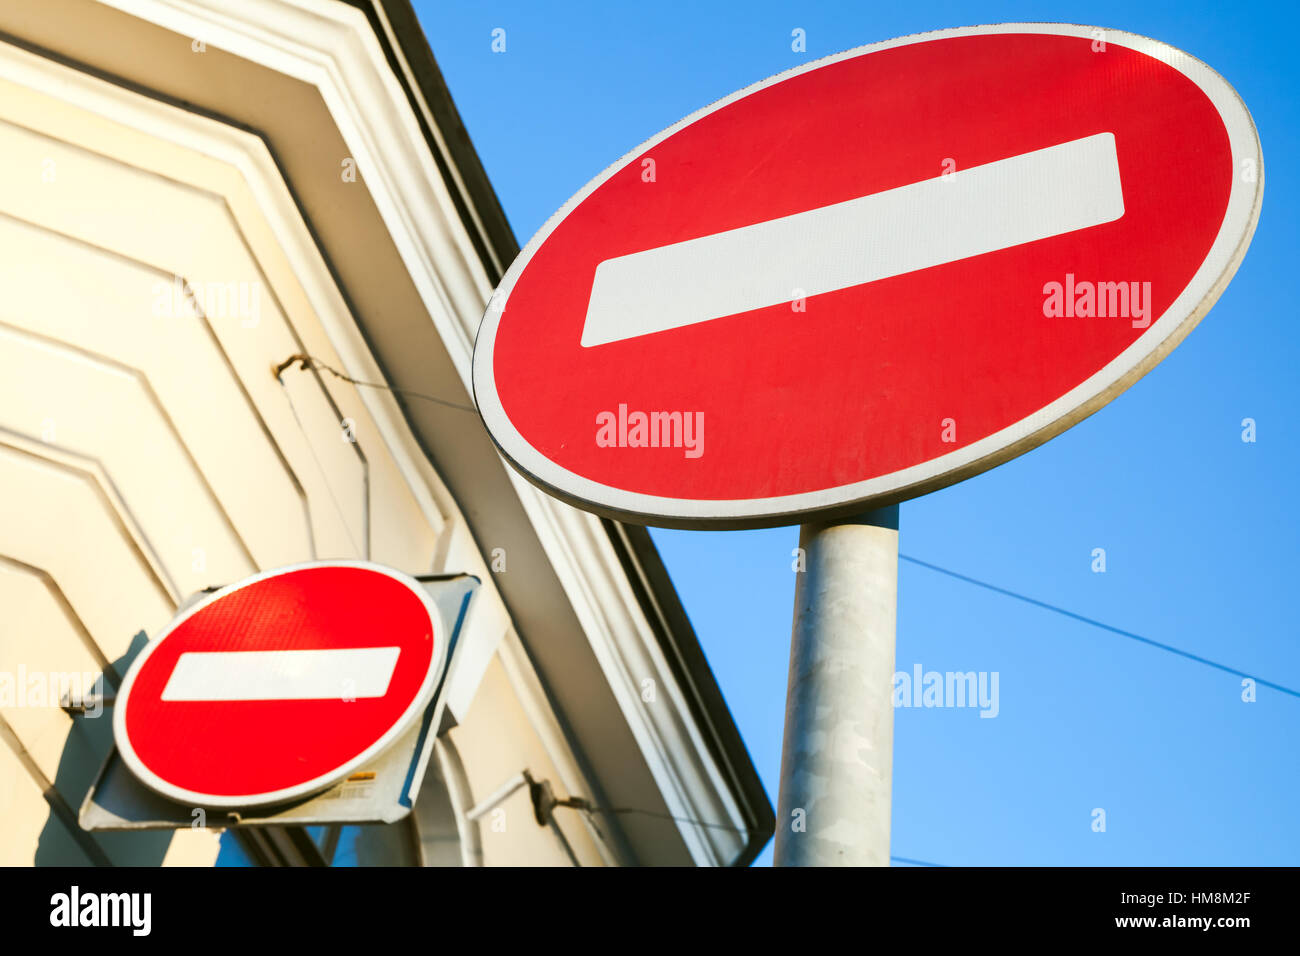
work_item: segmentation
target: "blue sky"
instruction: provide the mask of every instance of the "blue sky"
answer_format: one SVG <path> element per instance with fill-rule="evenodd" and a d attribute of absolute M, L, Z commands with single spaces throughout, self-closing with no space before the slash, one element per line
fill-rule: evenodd
<path fill-rule="evenodd" d="M 650 135 L 736 89 L 802 62 L 855 46 L 931 29 L 988 22 L 1058 20 L 1117 28 L 1158 38 L 1204 59 L 1239 91 L 1260 128 L 1267 182 L 1260 224 L 1244 264 L 1211 314 L 1165 362 L 1107 408 L 1025 457 L 901 507 L 902 553 L 1295 690 L 1300 690 L 1300 630 L 1294 615 L 1300 512 L 1293 490 L 1300 457 L 1295 418 L 1300 402 L 1295 297 L 1285 286 L 1296 274 L 1298 92 L 1293 40 L 1300 18 L 1292 4 L 977 3 L 447 4 L 416 0 L 415 6 L 464 120 L 521 243 L 590 178 Z M 999 672 L 1000 713 L 983 720 L 974 709 L 901 709 L 896 712 L 892 854 L 938 864 L 1299 865 L 1300 696 L 1260 685 L 1255 703 L 1242 702 L 1241 677 L 954 578 L 905 560 L 900 569 L 897 669 Z M 653 532 L 774 805 L 778 782 L 797 528 L 754 532 Z M 1243 418 L 1256 419 L 1257 442 L 1241 441 Z M 790 34 L 805 29 L 807 53 L 791 52 Z M 491 52 L 491 32 L 506 30 L 506 53 Z M 1106 549 L 1106 573 L 1092 572 L 1094 548 Z M 1092 831 L 1094 808 L 1106 810 L 1106 832 Z"/>

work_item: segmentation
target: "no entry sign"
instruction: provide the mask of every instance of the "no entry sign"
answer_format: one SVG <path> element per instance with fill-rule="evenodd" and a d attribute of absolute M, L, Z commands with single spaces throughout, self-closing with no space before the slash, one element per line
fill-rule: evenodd
<path fill-rule="evenodd" d="M 130 668 L 119 691 L 114 716 L 114 736 L 124 762 L 144 784 L 167 798 L 198 807 L 250 807 L 286 802 L 323 790 L 384 750 L 422 716 L 446 665 L 448 635 L 437 608 L 416 581 L 382 566 L 357 562 L 296 565 L 263 573 L 209 596 L 184 612 L 142 651 Z"/>
<path fill-rule="evenodd" d="M 1162 359 L 1210 308 L 1241 261 L 1258 217 L 1264 179 L 1258 138 L 1247 110 L 1227 82 L 1195 58 L 1151 39 L 1081 25 L 1013 24 L 938 31 L 851 50 L 763 81 L 698 112 L 641 145 L 578 192 L 531 240 L 500 283 L 481 326 L 474 355 L 474 388 L 481 415 L 502 452 L 534 483 L 584 508 L 624 519 L 669 525 L 735 527 L 790 523 L 817 514 L 842 514 L 908 498 L 962 479 L 1031 449 L 1104 405 Z"/>

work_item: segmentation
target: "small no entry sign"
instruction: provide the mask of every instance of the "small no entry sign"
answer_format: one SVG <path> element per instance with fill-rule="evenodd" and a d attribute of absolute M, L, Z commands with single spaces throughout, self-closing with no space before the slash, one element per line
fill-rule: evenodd
<path fill-rule="evenodd" d="M 1243 257 L 1258 216 L 1264 182 L 1259 142 L 1249 113 L 1230 85 L 1199 60 L 1154 40 L 1101 28 L 1048 24 L 1009 24 L 938 31 L 852 50 L 768 79 L 703 109 L 648 141 L 589 183 L 544 226 L 511 266 L 489 305 L 474 351 L 474 389 L 482 417 L 502 452 L 534 483 L 584 508 L 623 519 L 669 525 L 735 527 L 788 523 L 902 500 L 968 477 L 1034 447 L 1106 404 L 1161 360 L 1209 310 Z"/>
<path fill-rule="evenodd" d="M 114 735 L 123 760 L 140 781 L 167 798 L 200 807 L 252 807 L 286 802 L 323 790 L 384 750 L 421 717 L 446 666 L 448 634 L 438 610 L 418 582 L 387 568 L 358 561 L 297 565 L 260 574 L 211 595 L 184 612 L 143 650 L 126 674 L 115 706 Z"/>

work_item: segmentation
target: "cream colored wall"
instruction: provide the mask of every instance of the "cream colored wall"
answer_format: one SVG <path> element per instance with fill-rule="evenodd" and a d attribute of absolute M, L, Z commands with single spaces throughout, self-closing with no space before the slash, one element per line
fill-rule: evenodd
<path fill-rule="evenodd" d="M 291 202 L 282 184 L 251 178 L 250 168 L 182 143 L 181 131 L 217 125 L 0 46 L 0 266 L 0 673 L 96 673 L 125 654 L 137 635 L 155 635 L 189 594 L 269 567 L 314 558 L 369 558 L 411 573 L 451 568 L 478 573 L 487 582 L 472 620 L 487 649 L 485 681 L 455 732 L 477 800 L 506 767 L 557 781 L 576 764 L 552 732 L 536 730 L 538 689 L 506 671 L 492 650 L 511 625 L 451 498 L 420 454 L 392 402 L 334 378 L 290 368 L 279 384 L 271 368 L 295 352 L 306 352 L 337 368 L 368 358 L 346 307 L 300 221 L 285 224 Z M 116 863 L 210 864 L 217 851 L 212 831 L 138 835 L 79 833 L 51 810 L 51 800 L 75 814 L 112 736 L 107 718 L 71 720 L 56 704 L 21 698 L 0 708 L 0 864 L 92 862 L 99 854 Z M 490 838 L 488 862 L 563 862 L 554 837 L 521 812 L 510 843 Z M 245 293 L 248 309 L 161 308 L 178 277 L 192 288 L 232 287 Z M 121 107 L 122 121 L 76 104 L 64 82 Z M 576 827 L 571 838 L 586 861 L 600 862 L 590 837 Z M 254 156 L 261 144 L 247 134 L 222 133 L 245 140 Z"/>

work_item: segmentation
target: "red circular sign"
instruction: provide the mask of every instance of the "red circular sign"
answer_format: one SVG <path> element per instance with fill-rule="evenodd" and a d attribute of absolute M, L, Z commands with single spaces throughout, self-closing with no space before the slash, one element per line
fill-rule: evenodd
<path fill-rule="evenodd" d="M 204 807 L 256 806 L 286 802 L 327 788 L 385 749 L 418 719 L 433 696 L 446 662 L 446 632 L 436 607 L 417 581 L 384 567 L 358 562 L 296 565 L 263 573 L 205 598 L 178 616 L 133 662 L 118 694 L 114 717 L 115 742 L 130 770 L 151 789 L 173 800 Z"/>
<path fill-rule="evenodd" d="M 653 138 L 592 181 L 544 226 L 515 261 L 493 297 L 476 343 L 473 384 L 483 419 L 504 454 L 535 483 L 584 508 L 626 519 L 673 525 L 745 526 L 786 523 L 820 512 L 843 513 L 914 496 L 977 473 L 1039 444 L 1107 403 L 1165 356 L 1208 310 L 1241 260 L 1258 215 L 1264 174 L 1250 114 L 1226 82 L 1201 62 L 1162 43 L 1120 32 L 1068 25 L 1014 24 L 940 31 L 853 50 L 771 78 L 712 105 Z"/>

